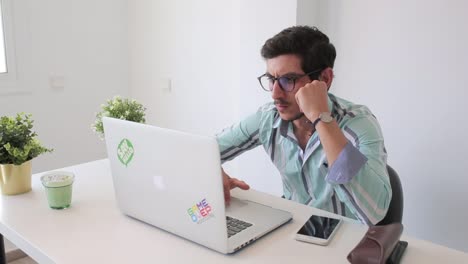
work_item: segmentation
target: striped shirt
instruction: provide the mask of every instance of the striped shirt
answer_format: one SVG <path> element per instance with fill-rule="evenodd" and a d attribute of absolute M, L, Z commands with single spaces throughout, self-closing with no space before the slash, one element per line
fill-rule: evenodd
<path fill-rule="evenodd" d="M 327 159 L 317 131 L 310 138 L 304 150 L 299 145 L 293 131 L 292 122 L 281 119 L 273 103 L 268 103 L 259 108 L 257 112 L 238 123 L 224 130 L 216 136 L 220 149 L 222 163 L 232 159 L 244 152 L 258 146 L 262 145 L 279 171 L 282 178 L 284 197 L 291 200 L 358 220 L 368 225 L 373 225 L 379 222 L 386 214 L 391 198 L 391 188 L 386 167 L 386 160 L 387 156 L 382 133 L 377 120 L 366 106 L 358 105 L 337 97 L 330 93 L 328 103 L 332 113 L 348 142 L 332 166 L 328 166 Z"/>

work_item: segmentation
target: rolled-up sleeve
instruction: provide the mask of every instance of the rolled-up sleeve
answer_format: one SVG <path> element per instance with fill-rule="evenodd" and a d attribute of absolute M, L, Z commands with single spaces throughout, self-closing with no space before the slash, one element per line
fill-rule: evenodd
<path fill-rule="evenodd" d="M 326 179 L 334 188 L 340 200 L 344 202 L 354 215 L 364 223 L 368 225 L 374 225 L 384 218 L 387 212 L 390 202 L 392 196 L 392 192 L 386 167 L 387 154 L 384 145 L 383 136 L 379 125 L 374 116 L 370 115 L 350 119 L 341 129 L 349 141 L 329 170 Z"/>
<path fill-rule="evenodd" d="M 255 148 L 261 144 L 259 137 L 259 127 L 261 115 L 261 111 L 259 110 L 254 114 L 249 116 L 238 123 L 226 128 L 216 136 L 220 150 L 221 158 L 222 163 L 233 159 L 244 152 L 251 149 Z"/>
<path fill-rule="evenodd" d="M 355 148 L 349 140 L 344 149 L 342 150 L 337 159 L 331 167 L 326 179 L 329 183 L 336 184 L 345 184 L 351 181 L 352 179 L 360 170 L 366 163 L 368 159 L 356 148 Z"/>

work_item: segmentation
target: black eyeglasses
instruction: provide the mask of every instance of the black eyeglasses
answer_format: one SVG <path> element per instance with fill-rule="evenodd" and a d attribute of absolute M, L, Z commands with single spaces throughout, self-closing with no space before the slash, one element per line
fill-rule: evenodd
<path fill-rule="evenodd" d="M 273 76 L 267 73 L 266 73 L 262 75 L 257 78 L 260 83 L 261 87 L 266 91 L 272 92 L 275 81 L 278 81 L 279 86 L 283 91 L 290 92 L 294 90 L 296 81 L 297 80 L 303 77 L 318 73 L 322 71 L 322 69 L 319 69 L 305 74 L 293 75 L 289 75 L 277 77 L 273 77 Z"/>

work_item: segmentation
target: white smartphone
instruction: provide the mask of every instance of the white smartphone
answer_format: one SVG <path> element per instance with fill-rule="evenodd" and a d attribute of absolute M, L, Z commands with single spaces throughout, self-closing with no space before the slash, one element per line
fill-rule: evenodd
<path fill-rule="evenodd" d="M 316 215 L 312 215 L 309 219 L 301 228 L 296 234 L 296 240 L 317 244 L 322 245 L 328 245 L 330 241 L 336 233 L 341 224 L 342 220 L 337 218 L 325 217 Z"/>

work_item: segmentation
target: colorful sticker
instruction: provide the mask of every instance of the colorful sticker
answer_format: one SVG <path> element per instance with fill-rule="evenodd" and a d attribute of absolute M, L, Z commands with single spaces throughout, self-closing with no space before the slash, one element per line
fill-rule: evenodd
<path fill-rule="evenodd" d="M 196 223 L 200 224 L 202 223 L 213 216 L 212 211 L 212 209 L 210 205 L 206 200 L 207 199 L 204 199 L 197 203 L 188 209 L 187 211 L 193 222 Z"/>
<path fill-rule="evenodd" d="M 119 144 L 117 150 L 117 155 L 120 161 L 123 165 L 128 166 L 134 155 L 134 149 L 132 143 L 127 139 L 123 139 Z"/>

